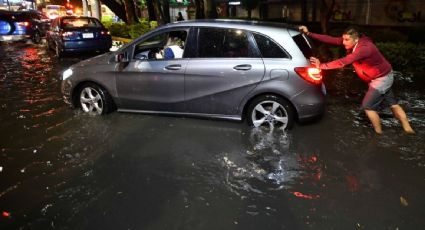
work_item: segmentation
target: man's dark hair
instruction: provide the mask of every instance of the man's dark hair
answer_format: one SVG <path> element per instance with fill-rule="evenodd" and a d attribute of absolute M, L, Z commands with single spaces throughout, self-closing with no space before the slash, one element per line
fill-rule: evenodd
<path fill-rule="evenodd" d="M 360 37 L 361 34 L 360 33 L 358 29 L 352 26 L 351 26 L 347 28 L 346 28 L 343 33 L 344 34 L 346 34 L 350 36 L 355 39 Z"/>

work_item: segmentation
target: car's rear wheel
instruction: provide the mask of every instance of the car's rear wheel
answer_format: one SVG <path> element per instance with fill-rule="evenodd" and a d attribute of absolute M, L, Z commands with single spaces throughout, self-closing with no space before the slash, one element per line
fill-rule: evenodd
<path fill-rule="evenodd" d="M 112 99 L 108 92 L 101 87 L 93 83 L 89 83 L 82 86 L 80 91 L 78 95 L 79 97 L 78 101 L 81 108 L 84 112 L 93 115 L 103 115 L 113 111 L 115 107 Z"/>
<path fill-rule="evenodd" d="M 256 98 L 252 101 L 248 108 L 247 113 L 247 120 L 249 124 L 255 127 L 267 126 L 271 129 L 275 128 L 286 129 L 291 129 L 294 123 L 295 116 L 294 115 L 294 110 L 289 102 L 277 96 L 273 95 L 265 95 Z"/>

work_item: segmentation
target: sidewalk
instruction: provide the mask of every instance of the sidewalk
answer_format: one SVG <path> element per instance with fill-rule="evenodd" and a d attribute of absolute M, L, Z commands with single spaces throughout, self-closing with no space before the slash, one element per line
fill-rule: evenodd
<path fill-rule="evenodd" d="M 110 51 L 115 51 L 119 49 L 119 48 L 125 44 L 126 44 L 132 41 L 132 39 L 118 37 L 112 36 L 112 48 L 111 46 Z"/>

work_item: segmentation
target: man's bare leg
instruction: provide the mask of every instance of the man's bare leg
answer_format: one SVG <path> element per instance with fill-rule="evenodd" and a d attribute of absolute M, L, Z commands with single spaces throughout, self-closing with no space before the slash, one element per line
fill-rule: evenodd
<path fill-rule="evenodd" d="M 382 134 L 382 128 L 381 126 L 379 114 L 375 111 L 371 110 L 365 110 L 365 112 L 371 122 L 374 129 L 377 134 Z"/>
<path fill-rule="evenodd" d="M 400 122 L 405 132 L 409 134 L 413 134 L 415 133 L 411 126 L 409 122 L 406 114 L 402 107 L 400 105 L 396 104 L 396 105 L 391 106 L 392 111 L 394 115 Z"/>

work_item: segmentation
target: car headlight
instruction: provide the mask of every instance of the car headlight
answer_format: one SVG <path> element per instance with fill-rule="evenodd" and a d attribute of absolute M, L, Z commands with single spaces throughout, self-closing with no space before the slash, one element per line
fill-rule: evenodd
<path fill-rule="evenodd" d="M 70 69 L 65 70 L 62 75 L 62 80 L 66 80 L 68 78 L 73 74 L 73 70 L 69 68 Z"/>

